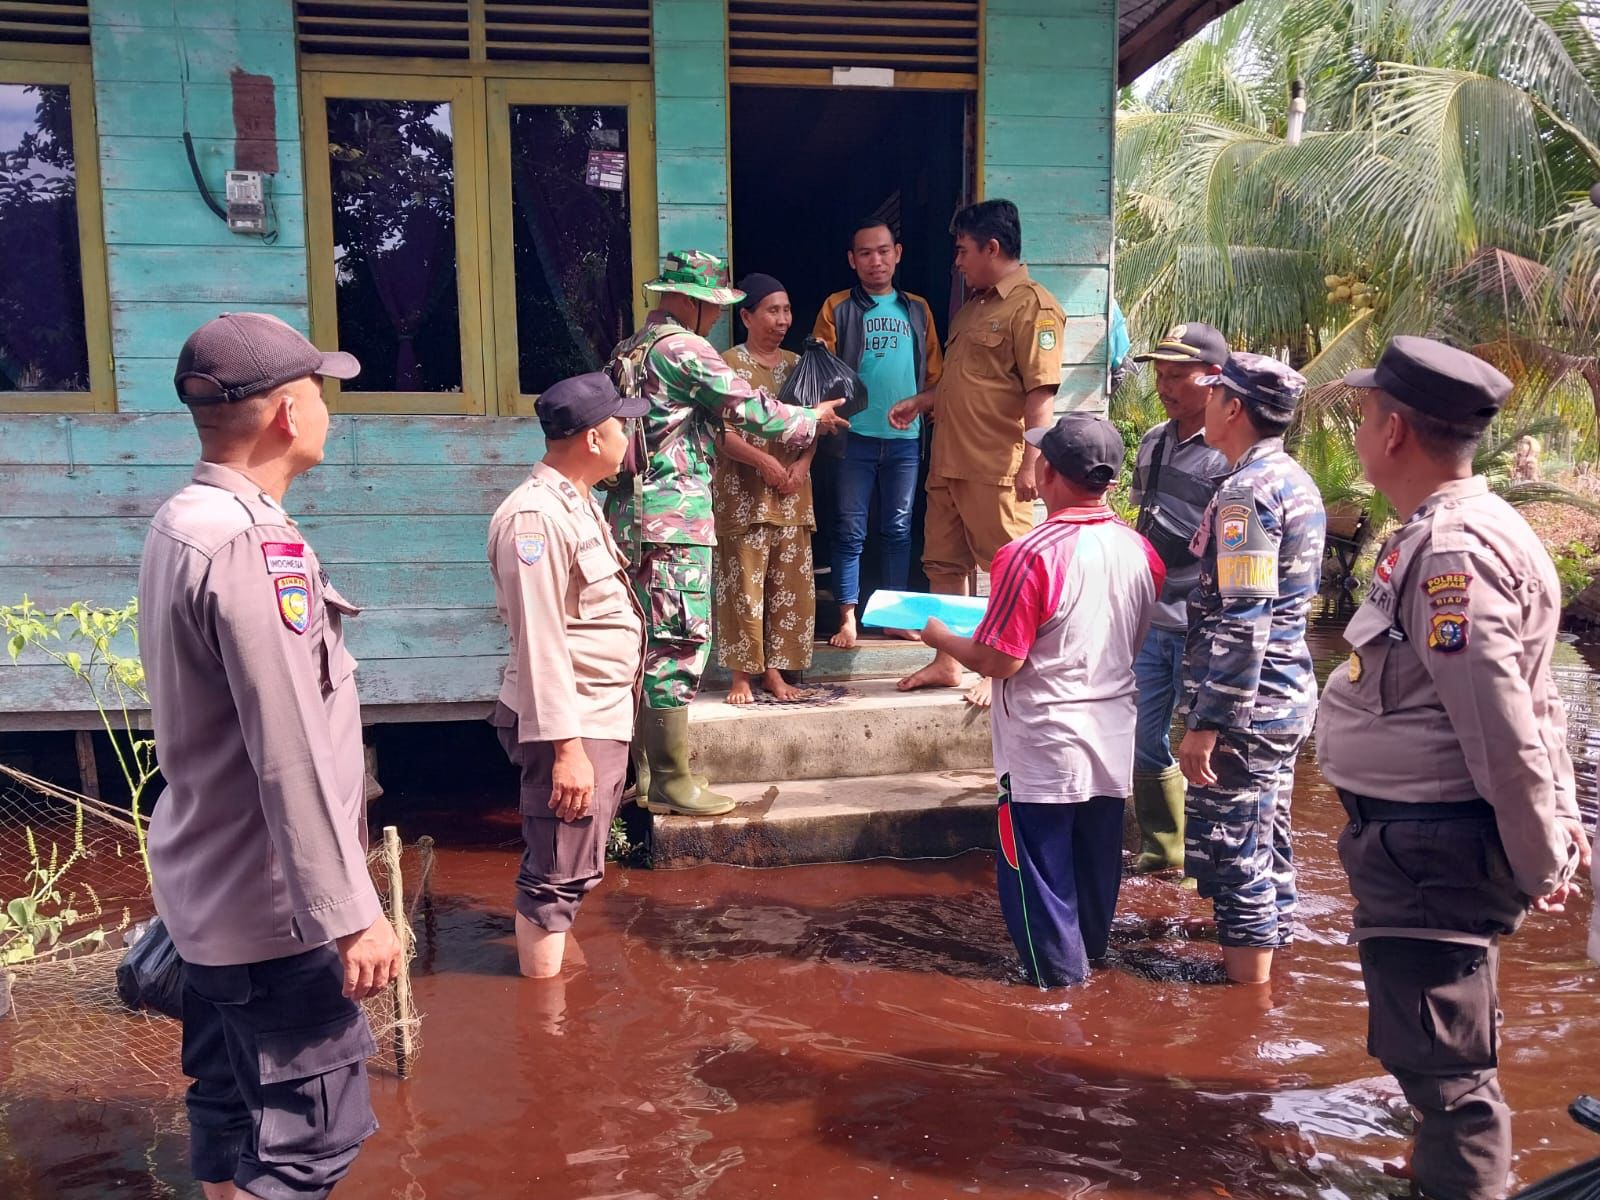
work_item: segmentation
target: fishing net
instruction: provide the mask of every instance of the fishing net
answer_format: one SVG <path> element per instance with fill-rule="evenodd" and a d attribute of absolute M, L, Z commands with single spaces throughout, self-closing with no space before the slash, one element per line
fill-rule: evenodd
<path fill-rule="evenodd" d="M 0 1090 L 12 1095 L 57 1095 L 136 1100 L 175 1095 L 187 1086 L 179 1067 L 181 1025 L 168 1017 L 130 1010 L 117 994 L 116 970 L 137 927 L 154 913 L 135 828 L 124 812 L 0 765 L 0 910 L 12 912 L 12 926 L 0 928 Z M 395 840 L 375 843 L 368 862 L 386 912 L 395 913 L 390 878 L 400 879 L 397 930 L 407 950 L 401 980 L 364 1004 L 378 1047 L 371 1068 L 394 1074 L 408 1074 L 420 1048 L 420 1016 L 410 1003 L 409 961 L 415 955 L 414 918 L 431 901 L 432 843 L 428 837 L 406 847 Z M 14 901 L 33 896 L 32 939 L 18 933 Z M 5 961 L 32 949 L 31 958 Z"/>

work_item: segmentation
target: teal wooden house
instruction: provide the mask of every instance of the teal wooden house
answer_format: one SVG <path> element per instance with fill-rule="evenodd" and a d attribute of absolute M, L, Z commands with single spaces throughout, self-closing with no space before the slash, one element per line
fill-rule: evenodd
<path fill-rule="evenodd" d="M 735 274 L 762 269 L 786 280 L 804 328 L 826 293 L 851 281 L 843 254 L 854 218 L 879 213 L 902 230 L 905 285 L 932 298 L 941 325 L 956 302 L 947 225 L 953 209 L 970 198 L 1009 196 L 1024 213 L 1024 258 L 1066 306 L 1064 408 L 1101 401 L 1110 274 L 1113 117 L 1116 89 L 1227 5 L 1219 0 L 1125 0 L 1120 19 L 1115 0 L 0 0 L 0 601 L 123 603 L 132 594 L 147 517 L 188 476 L 196 441 L 171 387 L 174 357 L 188 331 L 222 310 L 265 310 L 362 359 L 362 377 L 329 393 L 336 416 L 325 464 L 295 486 L 289 502 L 344 592 L 366 607 L 350 636 L 371 721 L 475 718 L 495 695 L 502 644 L 483 552 L 486 517 L 542 451 L 531 402 L 554 379 L 595 366 L 646 311 L 641 287 L 667 247 L 731 253 Z M 65 728 L 89 722 L 74 682 L 58 668 L 30 659 L 0 666 L 0 729 Z"/>

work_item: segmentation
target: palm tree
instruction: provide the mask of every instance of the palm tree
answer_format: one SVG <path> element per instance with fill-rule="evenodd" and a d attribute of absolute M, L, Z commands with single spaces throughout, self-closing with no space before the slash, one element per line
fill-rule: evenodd
<path fill-rule="evenodd" d="M 1349 368 L 1370 362 L 1387 337 L 1403 332 L 1451 337 L 1500 365 L 1518 385 L 1501 423 L 1505 430 L 1553 420 L 1575 449 L 1593 452 L 1600 399 L 1600 210 L 1587 194 L 1600 175 L 1600 5 L 1591 0 L 1306 0 L 1247 0 L 1170 58 L 1143 94 L 1124 93 L 1117 138 L 1117 289 L 1137 343 L 1182 320 L 1208 320 L 1239 344 L 1286 356 L 1319 388 L 1299 425 L 1300 453 L 1317 463 L 1332 494 L 1356 487 L 1348 451 L 1349 399 L 1335 383 Z M 1309 99 L 1305 136 L 1295 145 L 1285 138 L 1290 80 L 1304 79 Z"/>

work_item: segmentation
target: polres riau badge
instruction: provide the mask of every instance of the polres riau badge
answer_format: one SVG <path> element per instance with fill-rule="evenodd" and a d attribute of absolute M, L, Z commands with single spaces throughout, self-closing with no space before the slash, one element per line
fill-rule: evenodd
<path fill-rule="evenodd" d="M 1444 653 L 1458 652 L 1466 647 L 1468 640 L 1468 618 L 1464 613 L 1452 612 L 1441 612 L 1432 614 L 1428 640 L 1428 644 L 1431 649 Z"/>
<path fill-rule="evenodd" d="M 546 548 L 546 536 L 541 533 L 530 533 L 518 535 L 515 540 L 516 551 L 520 561 L 527 565 L 535 565 L 542 559 Z"/>
<path fill-rule="evenodd" d="M 279 612 L 285 626 L 298 635 L 305 633 L 309 625 L 310 606 L 309 585 L 305 576 L 294 574 L 279 576 L 273 580 Z"/>

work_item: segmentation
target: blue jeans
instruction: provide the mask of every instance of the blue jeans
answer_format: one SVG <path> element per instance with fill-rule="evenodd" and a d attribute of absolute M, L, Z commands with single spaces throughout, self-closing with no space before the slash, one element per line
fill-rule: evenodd
<path fill-rule="evenodd" d="M 1135 770 L 1159 773 L 1175 765 L 1170 742 L 1173 715 L 1182 692 L 1182 668 L 1186 639 L 1185 632 L 1152 627 L 1133 664 L 1137 693 L 1137 717 L 1134 762 Z"/>
<path fill-rule="evenodd" d="M 855 605 L 860 600 L 860 561 L 867 534 L 871 505 L 876 501 L 882 560 L 881 585 L 890 590 L 905 590 L 910 566 L 911 523 L 921 444 L 918 438 L 888 439 L 848 433 L 844 455 L 837 468 L 837 509 L 833 553 L 833 586 L 837 603 Z"/>

